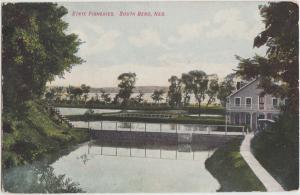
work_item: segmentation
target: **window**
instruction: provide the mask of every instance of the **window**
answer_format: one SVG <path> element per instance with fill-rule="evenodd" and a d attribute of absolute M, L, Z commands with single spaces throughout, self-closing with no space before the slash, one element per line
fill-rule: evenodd
<path fill-rule="evenodd" d="M 241 102 L 241 98 L 240 97 L 236 97 L 235 100 L 235 106 L 240 106 Z"/>
<path fill-rule="evenodd" d="M 277 98 L 273 98 L 272 101 L 272 103 L 273 107 L 277 107 L 278 105 L 278 99 Z"/>
<path fill-rule="evenodd" d="M 264 96 L 259 96 L 259 109 L 263 110 L 264 108 L 264 104 L 265 100 Z"/>
<path fill-rule="evenodd" d="M 251 97 L 247 97 L 246 100 L 246 107 L 251 107 L 252 102 L 252 98 Z"/>

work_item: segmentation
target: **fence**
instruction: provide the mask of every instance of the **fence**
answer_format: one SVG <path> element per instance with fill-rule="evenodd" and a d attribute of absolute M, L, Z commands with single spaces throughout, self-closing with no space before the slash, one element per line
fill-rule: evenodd
<path fill-rule="evenodd" d="M 213 125 L 193 124 L 189 124 L 167 123 L 154 123 L 132 122 L 108 121 L 96 121 L 88 122 L 78 121 L 74 121 L 70 123 L 72 123 L 74 127 L 91 129 L 97 131 L 97 130 L 108 131 L 127 131 L 132 132 L 130 131 L 143 132 L 155 132 L 172 133 L 181 134 L 179 133 L 188 134 L 210 134 L 231 135 L 242 135 L 246 134 L 244 126 L 228 125 Z"/>

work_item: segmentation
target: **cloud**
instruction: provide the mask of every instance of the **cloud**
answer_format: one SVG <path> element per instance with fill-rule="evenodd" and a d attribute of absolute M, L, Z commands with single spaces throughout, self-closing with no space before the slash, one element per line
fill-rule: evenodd
<path fill-rule="evenodd" d="M 140 32 L 138 35 L 133 36 L 129 36 L 128 39 L 129 43 L 130 43 L 135 46 L 140 48 L 142 47 L 151 46 L 162 47 L 168 49 L 168 46 L 162 43 L 160 36 L 160 35 L 158 32 L 151 29 L 145 29 L 141 31 Z"/>
<path fill-rule="evenodd" d="M 209 38 L 228 38 L 252 40 L 255 35 L 260 31 L 261 27 L 260 25 L 254 24 L 250 25 L 242 16 L 240 10 L 238 10 L 233 8 L 226 10 L 222 10 L 216 13 L 212 21 L 210 29 L 205 35 Z"/>
<path fill-rule="evenodd" d="M 191 41 L 200 38 L 206 27 L 209 26 L 210 23 L 207 21 L 204 22 L 196 23 L 190 23 L 181 25 L 177 27 L 177 34 L 178 35 L 169 37 L 168 41 L 172 43 L 178 43 L 182 42 Z"/>
<path fill-rule="evenodd" d="M 83 43 L 80 47 L 79 51 L 79 55 L 85 58 L 87 58 L 90 56 L 108 51 L 109 51 L 115 48 L 117 44 L 117 40 L 120 36 L 121 35 L 119 31 L 113 30 L 109 30 L 105 31 L 101 26 L 90 24 L 92 23 L 84 23 L 84 24 L 77 26 L 73 27 L 72 32 L 78 35 L 79 35 L 79 40 L 80 38 L 83 42 Z"/>

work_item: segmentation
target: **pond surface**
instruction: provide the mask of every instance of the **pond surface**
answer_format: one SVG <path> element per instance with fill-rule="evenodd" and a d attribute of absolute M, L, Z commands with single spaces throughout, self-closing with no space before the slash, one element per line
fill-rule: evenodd
<path fill-rule="evenodd" d="M 211 156 L 216 148 L 207 149 L 196 143 L 196 145 L 188 144 L 167 145 L 162 143 L 153 145 L 149 144 L 132 143 L 107 140 L 92 140 L 75 148 L 68 153 L 49 165 L 47 164 L 37 166 L 29 165 L 14 168 L 7 172 L 4 177 L 5 189 L 11 192 L 28 192 L 26 193 L 38 192 L 42 193 L 49 192 L 62 192 L 62 190 L 69 189 L 73 192 L 78 192 L 83 191 L 92 193 L 111 192 L 215 192 L 220 186 L 218 182 L 205 168 L 205 160 Z M 63 176 L 69 181 L 66 183 L 59 179 Z"/>
<path fill-rule="evenodd" d="M 89 109 L 85 108 L 74 108 L 60 107 L 56 107 L 62 115 L 82 115 Z M 95 112 L 93 113 L 114 113 L 119 112 L 122 110 L 116 109 L 91 109 Z M 127 112 L 133 111 L 135 110 L 130 110 Z"/>
<path fill-rule="evenodd" d="M 177 133 L 200 134 L 225 134 L 225 125 L 215 125 L 193 124 L 186 124 L 164 123 L 155 123 L 133 122 L 111 121 L 92 121 L 88 122 L 82 121 L 71 121 L 73 126 L 79 128 L 90 128 L 94 130 L 115 131 L 133 131 L 152 132 Z M 239 135 L 243 134 L 243 129 L 239 125 L 234 127 L 228 128 L 227 134 L 234 135 Z"/>
<path fill-rule="evenodd" d="M 197 151 L 185 150 L 181 152 L 180 148 L 170 147 L 163 146 L 163 149 L 154 148 L 150 149 L 138 147 L 134 148 L 130 148 L 116 145 L 112 146 L 107 145 L 103 146 L 98 142 L 91 142 L 83 145 L 69 154 L 61 158 L 52 164 L 55 174 L 66 174 L 72 181 L 77 182 L 84 191 L 92 193 L 109 192 L 214 192 L 219 188 L 219 184 L 215 178 L 205 169 L 205 161 L 214 151 Z"/>

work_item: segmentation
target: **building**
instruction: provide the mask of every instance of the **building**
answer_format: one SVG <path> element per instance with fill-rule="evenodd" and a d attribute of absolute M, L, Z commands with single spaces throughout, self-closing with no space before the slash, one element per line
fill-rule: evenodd
<path fill-rule="evenodd" d="M 280 112 L 280 106 L 284 104 L 286 101 L 272 96 L 268 94 L 264 95 L 265 96 L 260 95 L 263 89 L 258 88 L 259 80 L 255 79 L 241 87 L 239 82 L 237 82 L 237 90 L 227 97 L 226 108 L 226 119 L 229 123 L 237 125 L 249 125 L 250 129 L 256 130 L 257 126 L 258 119 L 275 119 Z"/>

